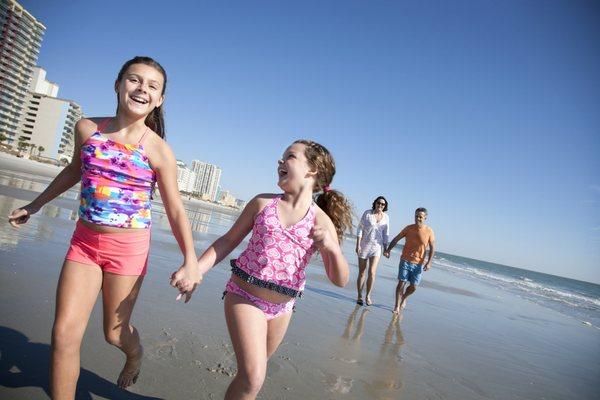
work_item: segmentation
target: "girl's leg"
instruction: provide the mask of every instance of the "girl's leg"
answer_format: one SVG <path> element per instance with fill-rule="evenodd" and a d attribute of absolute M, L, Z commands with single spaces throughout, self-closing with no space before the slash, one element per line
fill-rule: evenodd
<path fill-rule="evenodd" d="M 362 291 L 364 286 L 365 280 L 365 272 L 367 265 L 367 259 L 358 258 L 358 263 L 359 271 L 357 281 L 357 303 L 362 305 Z"/>
<path fill-rule="evenodd" d="M 268 321 L 267 328 L 267 358 L 270 358 L 277 349 L 284 337 L 289 325 L 293 312 L 288 312 L 278 317 Z"/>
<path fill-rule="evenodd" d="M 377 256 L 369 257 L 369 269 L 367 281 L 366 304 L 371 305 L 372 303 L 370 295 L 372 290 L 375 279 L 378 263 L 381 257 Z"/>
<path fill-rule="evenodd" d="M 126 361 L 117 381 L 119 387 L 125 388 L 136 382 L 141 367 L 143 352 L 137 329 L 130 324 L 131 315 L 143 281 L 143 276 L 134 276 L 105 273 L 102 287 L 104 318 L 104 332 L 106 341 L 120 349 L 126 356 Z"/>
<path fill-rule="evenodd" d="M 237 374 L 229 386 L 225 395 L 225 400 L 255 399 L 263 384 L 266 375 L 267 363 L 267 335 L 268 329 L 266 317 L 261 310 L 253 305 L 250 301 L 232 293 L 228 293 L 224 301 L 225 314 L 228 328 L 237 360 Z"/>
<path fill-rule="evenodd" d="M 102 285 L 102 272 L 99 266 L 86 264 L 65 260 L 61 272 L 57 288 L 55 319 L 52 331 L 50 378 L 51 384 L 51 395 L 53 400 L 74 399 L 76 390 L 76 386 L 80 371 L 80 346 L 92 309 Z"/>

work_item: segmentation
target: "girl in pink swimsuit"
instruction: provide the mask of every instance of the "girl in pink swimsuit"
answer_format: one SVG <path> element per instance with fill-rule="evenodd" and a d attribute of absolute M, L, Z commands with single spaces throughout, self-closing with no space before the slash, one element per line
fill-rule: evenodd
<path fill-rule="evenodd" d="M 179 289 L 180 296 L 185 295 L 187 302 L 196 286 L 207 271 L 222 260 L 252 231 L 252 235 L 247 247 L 236 260 L 231 260 L 232 274 L 226 286 L 225 314 L 237 361 L 237 373 L 226 393 L 225 399 L 252 399 L 256 397 L 265 379 L 268 359 L 281 343 L 290 321 L 295 298 L 301 294 L 305 286 L 306 268 L 313 253 L 317 250 L 321 254 L 328 279 L 337 286 L 343 287 L 348 282 L 348 264 L 340 249 L 342 234 L 351 227 L 351 212 L 349 204 L 341 192 L 329 188 L 335 172 L 335 163 L 329 151 L 319 144 L 311 141 L 299 140 L 286 149 L 278 166 L 278 185 L 284 194 L 260 194 L 251 200 L 230 230 L 211 245 L 200 258 L 195 268 L 183 267 L 173 274 L 171 284 Z M 313 202 L 313 193 L 318 194 Z"/>
<path fill-rule="evenodd" d="M 143 352 L 138 332 L 129 322 L 146 270 L 150 240 L 151 199 L 154 188 L 158 186 L 174 234 L 185 258 L 184 265 L 197 265 L 190 226 L 179 193 L 176 180 L 176 161 L 171 150 L 164 140 L 165 135 L 162 109 L 167 75 L 161 65 L 149 57 L 136 57 L 123 64 L 114 86 L 118 103 L 116 117 L 84 119 L 77 122 L 75 129 L 75 149 L 72 161 L 31 204 L 12 212 L 8 220 L 15 226 L 24 223 L 44 205 L 81 180 L 81 198 L 78 221 L 61 272 L 57 291 L 55 320 L 52 333 L 51 368 L 51 398 L 74 399 L 79 372 L 79 350 L 89 317 L 99 292 L 102 292 L 104 331 L 107 342 L 119 348 L 126 355 L 126 362 L 118 378 L 118 385 L 125 388 L 135 382 L 139 373 Z"/>

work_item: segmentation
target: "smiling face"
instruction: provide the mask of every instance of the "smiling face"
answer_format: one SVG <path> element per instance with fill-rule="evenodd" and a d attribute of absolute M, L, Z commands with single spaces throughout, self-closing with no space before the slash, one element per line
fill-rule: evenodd
<path fill-rule="evenodd" d="M 415 213 L 415 222 L 418 226 L 422 226 L 427 218 L 427 214 L 425 212 L 421 211 Z"/>
<path fill-rule="evenodd" d="M 383 196 L 378 196 L 373 202 L 372 206 L 372 210 L 377 213 L 382 212 L 384 212 L 388 210 L 388 206 L 387 201 Z"/>
<path fill-rule="evenodd" d="M 314 178 L 316 174 L 310 167 L 307 159 L 305 155 L 306 145 L 299 143 L 294 143 L 286 149 L 282 157 L 278 162 L 278 186 L 285 191 L 293 191 L 297 190 L 305 185 L 310 185 L 311 189 L 314 185 Z"/>
<path fill-rule="evenodd" d="M 118 95 L 119 103 L 119 110 L 139 116 L 143 117 L 149 114 L 157 107 L 161 106 L 164 100 L 164 78 L 160 71 L 153 67 L 145 64 L 139 64 L 129 66 L 120 80 L 115 83 L 115 89 Z"/>

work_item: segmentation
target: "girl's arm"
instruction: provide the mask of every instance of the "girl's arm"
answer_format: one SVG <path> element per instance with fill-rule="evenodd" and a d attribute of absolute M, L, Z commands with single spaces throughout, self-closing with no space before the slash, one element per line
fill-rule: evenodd
<path fill-rule="evenodd" d="M 42 193 L 29 204 L 21 208 L 14 210 L 9 216 L 9 222 L 14 227 L 27 222 L 31 215 L 37 212 L 46 204 L 79 182 L 81 178 L 81 165 L 80 152 L 82 144 L 89 138 L 96 128 L 96 123 L 88 119 L 81 119 L 76 123 L 74 135 L 75 143 L 73 157 L 71 163 L 62 170 Z"/>
<path fill-rule="evenodd" d="M 176 160 L 173 153 L 168 145 L 156 136 L 153 138 L 155 141 L 150 161 L 156 174 L 158 186 L 163 204 L 173 233 L 184 258 L 183 268 L 193 269 L 196 261 L 196 256 L 190 224 L 183 205 L 177 184 L 177 173 Z"/>
<path fill-rule="evenodd" d="M 171 280 L 171 285 L 180 289 L 180 295 L 186 295 L 186 303 L 190 298 L 197 284 L 201 281 L 204 274 L 221 261 L 236 248 L 252 229 L 256 215 L 266 204 L 266 203 L 273 195 L 258 195 L 249 202 L 228 232 L 219 238 L 207 248 L 198 260 L 197 265 L 194 270 L 199 279 L 195 281 L 190 277 L 190 273 L 181 268 L 172 275 Z"/>
<path fill-rule="evenodd" d="M 315 225 L 310 233 L 315 245 L 322 257 L 327 276 L 332 283 L 340 287 L 344 287 L 347 283 L 349 278 L 349 270 L 347 261 L 343 254 L 338 240 L 336 231 L 332 221 L 320 208 L 317 212 Z"/>

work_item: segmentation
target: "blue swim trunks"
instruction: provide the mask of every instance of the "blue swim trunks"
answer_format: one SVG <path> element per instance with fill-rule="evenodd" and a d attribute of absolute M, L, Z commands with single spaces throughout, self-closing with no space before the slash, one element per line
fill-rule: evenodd
<path fill-rule="evenodd" d="M 398 278 L 401 281 L 408 281 L 412 285 L 418 285 L 421 279 L 422 271 L 422 265 L 416 264 L 411 263 L 405 260 L 401 259 L 399 267 Z"/>

